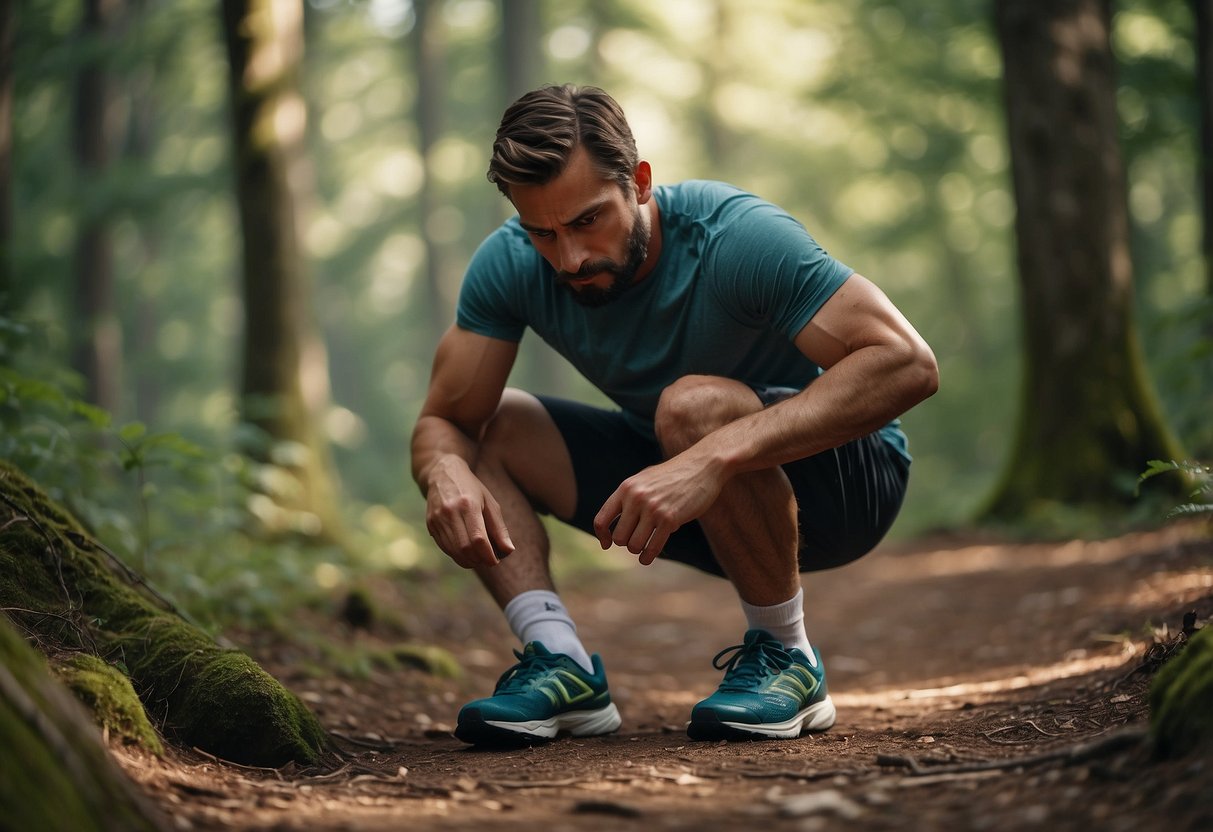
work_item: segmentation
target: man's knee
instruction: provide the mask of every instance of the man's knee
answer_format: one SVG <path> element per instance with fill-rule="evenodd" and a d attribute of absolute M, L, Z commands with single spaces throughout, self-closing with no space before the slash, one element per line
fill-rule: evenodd
<path fill-rule="evenodd" d="M 484 426 L 480 439 L 480 461 L 500 462 L 512 452 L 525 445 L 527 439 L 536 432 L 536 408 L 542 411 L 542 406 L 531 394 L 512 388 L 505 388 L 496 411 Z"/>
<path fill-rule="evenodd" d="M 667 455 L 678 453 L 721 426 L 761 409 L 762 405 L 757 396 L 748 385 L 726 378 L 702 375 L 689 375 L 680 378 L 664 389 L 659 399 L 654 419 L 655 432 L 659 443 Z"/>

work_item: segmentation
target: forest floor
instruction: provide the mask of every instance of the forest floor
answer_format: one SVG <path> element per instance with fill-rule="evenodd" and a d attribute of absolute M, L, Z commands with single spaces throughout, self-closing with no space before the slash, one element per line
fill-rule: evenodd
<path fill-rule="evenodd" d="M 462 662 L 464 674 L 447 680 L 415 670 L 375 670 L 358 680 L 310 673 L 296 643 L 269 635 L 236 637 L 258 660 L 310 705 L 344 751 L 328 768 L 274 770 L 233 766 L 191 751 L 154 758 L 117 746 L 113 752 L 146 794 L 183 829 L 328 830 L 550 830 L 683 829 L 1008 830 L 1012 829 L 1155 830 L 1213 829 L 1213 757 L 1156 761 L 1145 742 L 1150 656 L 1176 637 L 1185 612 L 1195 610 L 1201 627 L 1213 618 L 1213 544 L 1206 526 L 1180 526 L 1098 542 L 1016 543 L 945 539 L 884 548 L 847 567 L 806 578 L 808 633 L 823 653 L 839 721 L 831 731 L 788 741 L 694 743 L 684 735 L 689 710 L 720 681 L 711 656 L 740 640 L 744 625 L 729 585 L 673 563 L 569 575 L 561 591 L 589 648 L 602 654 L 624 723 L 618 734 L 503 751 L 470 750 L 450 734 L 461 701 L 486 694 L 511 660 L 512 638 L 496 610 L 478 588 L 431 576 L 429 588 L 378 585 L 379 604 L 398 605 L 398 625 L 343 632 L 350 650 L 398 641 L 401 623 L 412 640 L 442 645 Z"/>

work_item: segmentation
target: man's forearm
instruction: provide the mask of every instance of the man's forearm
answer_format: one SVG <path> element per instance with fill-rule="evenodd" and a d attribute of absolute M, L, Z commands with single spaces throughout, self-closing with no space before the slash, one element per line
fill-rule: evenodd
<path fill-rule="evenodd" d="M 873 432 L 934 393 L 938 382 L 933 358 L 916 353 L 893 351 L 873 347 L 856 351 L 833 366 L 798 395 L 718 429 L 689 450 L 717 458 L 731 475 L 771 468 L 833 448 Z"/>
<path fill-rule="evenodd" d="M 452 422 L 437 416 L 423 415 L 418 420 L 413 432 L 411 446 L 412 476 L 424 495 L 428 490 L 430 473 L 436 463 L 449 456 L 455 456 L 465 461 L 470 468 L 474 467 L 478 451 L 478 445 Z"/>

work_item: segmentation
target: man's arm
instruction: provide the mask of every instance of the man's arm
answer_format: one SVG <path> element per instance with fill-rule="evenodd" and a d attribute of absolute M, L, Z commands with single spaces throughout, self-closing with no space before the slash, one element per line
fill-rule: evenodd
<path fill-rule="evenodd" d="M 719 428 L 679 455 L 629 478 L 612 494 L 595 518 L 595 529 L 603 548 L 646 536 L 624 533 L 636 524 L 625 521 L 635 517 L 661 517 L 640 560 L 650 563 L 675 529 L 708 511 L 728 479 L 745 472 L 770 468 L 819 453 L 875 431 L 935 392 L 938 386 L 938 369 L 931 349 L 881 290 L 861 275 L 852 274 L 794 339 L 798 349 L 826 371 L 796 396 Z M 612 521 L 624 514 L 618 524 L 620 540 L 613 540 Z"/>
<path fill-rule="evenodd" d="M 412 435 L 412 474 L 427 501 L 427 528 L 439 547 L 461 566 L 493 565 L 498 561 L 497 551 L 506 555 L 514 549 L 497 502 L 474 474 L 482 428 L 495 411 L 517 353 L 517 343 L 481 336 L 453 325 L 441 339 L 435 356 L 428 393 Z"/>

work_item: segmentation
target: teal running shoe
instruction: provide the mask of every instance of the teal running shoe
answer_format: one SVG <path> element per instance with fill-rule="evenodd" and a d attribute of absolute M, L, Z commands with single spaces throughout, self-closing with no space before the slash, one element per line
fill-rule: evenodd
<path fill-rule="evenodd" d="M 743 644 L 727 648 L 714 657 L 713 666 L 726 672 L 716 693 L 694 706 L 688 730 L 689 737 L 694 740 L 777 738 L 794 738 L 805 732 L 826 730 L 835 723 L 835 708 L 828 694 L 823 663 L 815 648 L 816 667 L 812 666 L 804 652 L 796 648 L 787 649 L 765 630 L 752 629 L 745 633 Z M 722 665 L 721 660 L 731 653 L 731 657 Z"/>
<path fill-rule="evenodd" d="M 592 658 L 594 674 L 587 673 L 575 660 L 564 654 L 551 653 L 538 640 L 525 645 L 522 652 L 514 651 L 519 661 L 499 678 L 492 696 L 467 703 L 460 711 L 455 736 L 464 742 L 481 745 L 516 745 L 540 742 L 556 737 L 562 731 L 578 736 L 591 736 L 614 732 L 621 724 L 619 713 L 610 699 L 605 674 L 600 657 L 595 654 Z"/>

